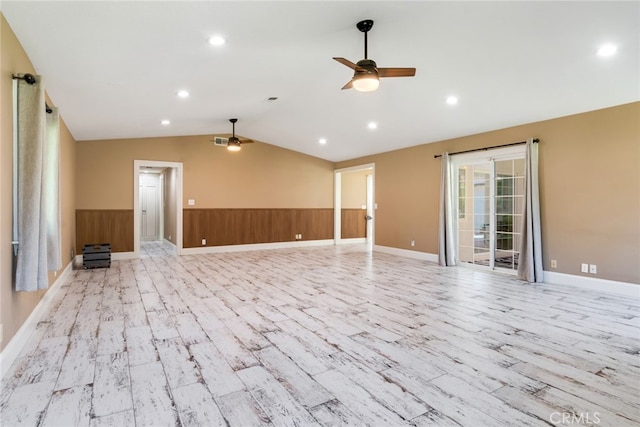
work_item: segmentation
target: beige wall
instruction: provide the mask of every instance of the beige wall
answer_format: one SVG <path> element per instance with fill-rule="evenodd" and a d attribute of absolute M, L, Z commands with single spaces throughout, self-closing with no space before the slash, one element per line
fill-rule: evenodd
<path fill-rule="evenodd" d="M 133 209 L 133 160 L 149 160 L 182 162 L 184 166 L 183 205 L 187 208 L 187 199 L 195 199 L 195 208 L 325 208 L 333 206 L 333 163 L 267 144 L 257 142 L 244 147 L 241 152 L 233 153 L 212 144 L 210 135 L 94 141 L 82 141 L 77 144 L 77 174 L 76 197 L 78 209 Z"/>
<path fill-rule="evenodd" d="M 366 177 L 372 174 L 372 170 L 357 170 L 350 172 L 343 172 L 341 175 L 341 208 L 346 209 L 361 209 L 363 205 L 366 205 Z"/>
<path fill-rule="evenodd" d="M 436 154 L 510 143 L 533 137 L 540 138 L 540 182 L 544 269 L 581 276 L 580 263 L 589 263 L 598 265 L 598 274 L 587 276 L 640 284 L 640 102 L 620 106 L 409 148 L 339 163 L 338 168 L 375 162 L 376 172 L 376 244 L 437 254 L 438 205 L 440 178 L 440 160 L 432 158 Z M 558 268 L 551 270 L 550 259 L 558 260 Z M 410 239 L 416 239 L 415 249 L 410 247 Z"/>
<path fill-rule="evenodd" d="M 12 226 L 12 135 L 13 131 L 12 100 L 12 83 L 11 74 L 26 73 L 35 73 L 34 67 L 4 17 L 0 14 L 0 169 L 0 243 L 0 321 L 3 325 L 4 339 L 0 348 L 4 348 L 31 313 L 46 291 L 32 292 L 15 292 L 12 280 L 12 262 L 13 258 L 11 242 Z M 75 234 L 75 195 L 73 191 L 75 170 L 75 142 L 65 125 L 61 122 L 61 229 L 63 269 L 71 260 L 71 252 L 74 246 Z M 61 271 L 49 274 L 49 281 L 51 285 Z M 61 116 L 65 115 L 63 110 Z"/>

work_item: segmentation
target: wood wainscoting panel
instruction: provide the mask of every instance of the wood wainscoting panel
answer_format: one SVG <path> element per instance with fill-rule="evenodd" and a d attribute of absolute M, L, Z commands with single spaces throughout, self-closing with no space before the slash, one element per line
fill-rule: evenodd
<path fill-rule="evenodd" d="M 258 217 L 262 216 L 268 219 L 265 221 L 255 221 L 256 227 L 254 231 L 254 236 L 256 236 L 256 243 L 266 243 L 291 241 L 296 240 L 294 236 L 298 233 L 296 221 L 297 217 L 295 209 L 269 209 L 265 212 L 257 211 L 253 213 Z M 261 242 L 257 240 L 258 236 L 263 237 L 267 238 Z M 261 228 L 266 224 L 267 230 L 257 228 L 258 224 Z"/>
<path fill-rule="evenodd" d="M 81 254 L 84 244 L 106 243 L 110 243 L 112 252 L 132 252 L 134 249 L 134 231 L 133 233 L 134 215 L 133 210 L 76 210 L 76 253 Z"/>
<path fill-rule="evenodd" d="M 208 209 L 185 209 L 183 212 L 183 247 L 196 247 L 201 246 L 201 239 L 206 238 L 207 234 L 208 214 Z"/>
<path fill-rule="evenodd" d="M 366 210 L 360 209 L 341 209 L 341 238 L 362 238 L 366 237 Z"/>
<path fill-rule="evenodd" d="M 302 234 L 302 240 L 333 239 L 333 209 L 329 208 L 317 209 L 283 209 L 184 209 L 183 218 L 183 240 L 185 248 L 208 246 L 218 246 L 295 241 L 296 234 Z M 206 244 L 202 246 L 202 239 L 206 239 Z"/>
<path fill-rule="evenodd" d="M 252 243 L 250 226 L 252 218 L 252 214 L 250 210 L 244 209 L 208 209 L 209 219 L 207 226 L 207 246 L 247 244 Z"/>
<path fill-rule="evenodd" d="M 297 210 L 297 233 L 302 234 L 303 240 L 317 240 L 334 239 L 334 208 L 322 208 L 320 209 L 301 209 Z"/>

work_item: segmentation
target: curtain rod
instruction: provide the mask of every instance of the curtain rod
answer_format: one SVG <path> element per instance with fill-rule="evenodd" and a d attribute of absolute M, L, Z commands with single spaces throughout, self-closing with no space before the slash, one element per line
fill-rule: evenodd
<path fill-rule="evenodd" d="M 485 151 L 490 149 L 499 148 L 518 145 L 524 144 L 528 141 L 519 141 L 521 142 L 517 142 L 506 144 L 493 146 L 481 148 L 466 150 L 458 152 L 450 153 L 448 154 L 450 155 L 454 155 L 473 152 L 481 151 Z M 537 143 L 539 142 L 539 138 L 534 138 L 532 142 Z M 433 156 L 435 157 L 433 158 L 438 158 L 442 157 L 442 154 L 438 154 Z"/>
<path fill-rule="evenodd" d="M 20 79 L 18 80 L 23 80 L 30 85 L 36 84 L 36 80 L 35 76 L 29 73 L 25 73 L 22 77 L 18 75 L 12 74 L 12 78 L 13 80 Z M 46 113 L 52 113 L 53 111 L 49 105 L 45 102 L 45 109 Z"/>

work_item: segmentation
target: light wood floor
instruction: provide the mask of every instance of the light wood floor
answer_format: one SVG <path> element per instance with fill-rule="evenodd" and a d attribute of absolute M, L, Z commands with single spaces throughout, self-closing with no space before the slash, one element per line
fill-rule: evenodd
<path fill-rule="evenodd" d="M 443 268 L 430 263 L 378 253 L 369 254 L 360 246 L 308 248 L 176 257 L 160 243 L 144 244 L 145 256 L 137 260 L 113 262 L 112 268 L 73 272 L 4 381 L 0 402 L 2 426 L 189 426 L 434 425 L 495 426 L 570 425 L 637 426 L 640 421 L 640 303 L 630 299 L 571 288 L 526 284 L 507 276 L 465 268 Z"/>

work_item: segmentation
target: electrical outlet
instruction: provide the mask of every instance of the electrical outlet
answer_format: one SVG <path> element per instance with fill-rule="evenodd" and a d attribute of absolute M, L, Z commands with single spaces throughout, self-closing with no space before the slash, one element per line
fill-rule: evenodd
<path fill-rule="evenodd" d="M 410 246 L 413 247 L 415 246 L 415 240 L 412 239 L 410 243 Z"/>
<path fill-rule="evenodd" d="M 584 273 L 588 273 L 589 271 L 589 265 L 585 263 L 582 263 L 581 266 L 581 272 Z"/>
<path fill-rule="evenodd" d="M 592 274 L 597 274 L 597 265 L 593 264 L 590 264 L 589 267 L 589 273 Z"/>
<path fill-rule="evenodd" d="M 551 268 L 557 268 L 557 260 L 553 259 L 551 261 Z"/>
<path fill-rule="evenodd" d="M 303 238 L 302 234 L 297 235 L 299 236 L 299 240 L 302 240 Z"/>
<path fill-rule="evenodd" d="M 206 240 L 204 237 L 202 240 L 202 246 L 205 246 L 206 244 Z"/>

